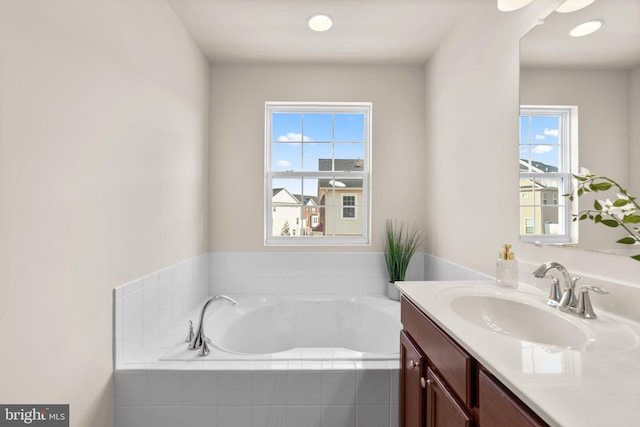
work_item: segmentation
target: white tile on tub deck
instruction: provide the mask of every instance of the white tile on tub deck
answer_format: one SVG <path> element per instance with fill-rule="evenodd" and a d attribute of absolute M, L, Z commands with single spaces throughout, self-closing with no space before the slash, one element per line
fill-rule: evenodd
<path fill-rule="evenodd" d="M 252 371 L 252 401 L 253 405 L 284 405 L 286 401 L 287 371 L 273 371 L 268 370 L 264 371 Z"/>
<path fill-rule="evenodd" d="M 321 427 L 322 423 L 322 406 L 294 406 L 288 408 L 286 419 L 286 427 Z"/>
<path fill-rule="evenodd" d="M 286 427 L 286 417 L 289 407 L 283 406 L 253 406 L 252 409 L 253 420 L 252 427 Z"/>
<path fill-rule="evenodd" d="M 355 405 L 356 401 L 356 386 L 355 388 L 356 378 L 355 371 L 339 371 L 335 370 L 331 371 L 322 371 L 322 405 Z"/>
<path fill-rule="evenodd" d="M 182 427 L 215 427 L 221 425 L 217 423 L 217 406 L 182 406 Z"/>
<path fill-rule="evenodd" d="M 123 285 L 122 286 L 124 294 L 123 297 L 131 293 L 137 292 L 141 290 L 143 287 L 143 283 L 144 285 L 143 279 L 138 279 Z"/>
<path fill-rule="evenodd" d="M 143 352 L 143 326 L 141 321 L 125 329 L 122 334 L 123 336 L 122 342 L 123 354 L 123 362 L 138 362 Z"/>
<path fill-rule="evenodd" d="M 182 372 L 182 392 L 183 406 L 213 406 L 217 405 L 218 393 L 217 371 L 204 370 L 202 371 L 186 371 Z"/>
<path fill-rule="evenodd" d="M 147 393 L 147 371 L 134 371 L 116 370 L 114 373 L 114 406 L 144 406 L 148 404 Z"/>
<path fill-rule="evenodd" d="M 239 252 L 235 252 L 233 253 L 227 253 L 225 257 L 225 266 L 224 264 L 225 277 L 243 277 L 243 253 Z"/>
<path fill-rule="evenodd" d="M 218 406 L 217 422 L 217 426 L 222 427 L 248 427 L 252 425 L 252 409 L 244 406 Z"/>
<path fill-rule="evenodd" d="M 393 406 L 399 404 L 399 369 L 390 369 L 389 373 L 390 377 L 390 402 Z"/>
<path fill-rule="evenodd" d="M 390 410 L 389 405 L 358 405 L 356 408 L 356 427 L 389 427 L 390 421 Z"/>
<path fill-rule="evenodd" d="M 286 396 L 287 395 L 286 403 L 290 405 L 309 405 L 320 404 L 322 397 L 322 372 L 316 371 L 295 371 L 289 370 L 287 374 Z"/>
<path fill-rule="evenodd" d="M 210 252 L 209 255 L 209 277 L 224 277 L 225 273 L 224 274 L 225 258 L 225 253 L 219 252 Z"/>
<path fill-rule="evenodd" d="M 341 406 L 334 405 L 330 406 L 324 406 L 322 409 L 322 427 L 356 427 L 356 409 L 355 405 L 351 406 Z"/>
<path fill-rule="evenodd" d="M 149 405 L 182 405 L 182 373 L 179 371 L 149 371 L 147 381 L 148 387 L 147 392 Z"/>
<path fill-rule="evenodd" d="M 356 370 L 356 401 L 358 405 L 388 405 L 390 400 L 390 376 L 388 370 Z"/>
<path fill-rule="evenodd" d="M 263 267 L 263 254 L 259 252 L 247 252 L 243 253 L 242 266 L 242 276 L 249 278 L 262 278 L 264 270 Z"/>
<path fill-rule="evenodd" d="M 123 331 L 124 315 L 124 302 L 122 298 L 117 298 L 119 299 L 114 299 L 113 304 L 113 317 L 114 315 L 113 324 L 113 330 L 114 334 L 120 333 Z"/>
<path fill-rule="evenodd" d="M 252 387 L 251 371 L 217 371 L 218 397 L 218 405 L 241 405 L 246 406 L 251 405 L 251 399 L 252 395 L 251 391 Z"/>
<path fill-rule="evenodd" d="M 147 406 L 122 406 L 115 408 L 115 427 L 147 427 Z"/>
<path fill-rule="evenodd" d="M 158 317 L 159 301 L 159 287 L 157 281 L 153 285 L 145 286 L 143 290 L 143 317 L 153 316 Z"/>
<path fill-rule="evenodd" d="M 172 270 L 171 295 L 172 319 L 173 323 L 183 317 L 185 311 L 183 289 L 185 281 L 184 276 L 184 269 L 182 265 L 178 263 Z"/>
<path fill-rule="evenodd" d="M 182 410 L 181 406 L 149 406 L 147 409 L 147 425 L 155 427 L 182 427 Z"/>
<path fill-rule="evenodd" d="M 123 329 L 125 330 L 142 321 L 143 315 L 143 292 L 141 291 L 134 292 L 127 294 L 123 297 Z"/>
<path fill-rule="evenodd" d="M 394 404 L 390 405 L 390 416 L 389 427 L 399 427 L 399 404 Z"/>

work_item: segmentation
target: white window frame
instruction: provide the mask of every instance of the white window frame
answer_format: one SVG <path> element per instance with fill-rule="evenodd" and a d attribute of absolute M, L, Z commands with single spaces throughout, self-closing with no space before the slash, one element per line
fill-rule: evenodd
<path fill-rule="evenodd" d="M 578 223 L 572 221 L 572 214 L 578 213 L 578 204 L 576 200 L 572 202 L 564 194 L 570 193 L 573 180 L 572 175 L 578 173 L 578 106 L 570 106 L 525 105 L 520 105 L 520 116 L 541 116 L 545 115 L 560 116 L 559 134 L 560 148 L 561 152 L 558 172 L 534 173 L 520 172 L 519 180 L 524 178 L 549 179 L 562 179 L 563 188 L 558 189 L 559 194 L 557 202 L 550 205 L 541 205 L 546 207 L 557 205 L 561 197 L 565 200 L 563 214 L 559 219 L 564 233 L 556 235 L 532 234 L 520 234 L 520 240 L 524 242 L 557 244 L 578 243 Z M 520 208 L 518 214 L 520 217 Z"/>
<path fill-rule="evenodd" d="M 371 225 L 371 190 L 372 102 L 324 102 L 320 103 L 302 102 L 265 102 L 265 171 L 264 194 L 265 204 L 264 227 L 264 241 L 266 246 L 327 246 L 350 245 L 355 246 L 370 245 Z M 306 113 L 363 113 L 365 118 L 364 133 L 364 155 L 362 171 L 272 171 L 271 146 L 272 128 L 271 120 L 272 114 L 277 112 Z M 362 199 L 359 205 L 357 199 L 354 208 L 361 211 L 362 231 L 362 236 L 271 236 L 272 228 L 272 179 L 289 179 L 293 178 L 331 179 L 362 179 Z"/>

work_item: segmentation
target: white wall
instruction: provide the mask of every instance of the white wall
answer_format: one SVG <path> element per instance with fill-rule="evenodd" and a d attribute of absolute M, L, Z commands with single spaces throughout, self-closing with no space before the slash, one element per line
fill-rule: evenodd
<path fill-rule="evenodd" d="M 623 70 L 529 69 L 521 70 L 520 83 L 520 103 L 524 105 L 574 105 L 578 107 L 579 166 L 587 167 L 594 173 L 609 176 L 626 187 L 630 182 L 630 128 L 631 124 L 630 105 L 630 72 Z M 580 222 L 579 242 L 581 247 L 602 249 L 613 248 L 617 239 L 626 236 L 622 231 L 613 234 L 610 228 L 587 221 Z M 581 210 L 593 206 L 593 198 L 588 195 L 579 199 Z M 603 198 L 602 193 L 597 198 Z"/>
<path fill-rule="evenodd" d="M 211 73 L 210 192 L 210 249 L 214 251 L 248 251 L 279 250 L 264 247 L 264 102 L 269 101 L 369 101 L 373 103 L 372 157 L 372 246 L 350 248 L 359 251 L 381 251 L 384 222 L 389 218 L 422 223 L 425 192 L 423 188 L 424 178 L 424 91 L 423 66 L 338 66 L 324 65 L 302 66 L 236 65 L 213 65 Z M 335 248 L 305 248 L 301 250 L 335 250 Z"/>
<path fill-rule="evenodd" d="M 0 403 L 70 403 L 71 426 L 112 426 L 112 288 L 132 279 L 207 251 L 207 196 L 208 64 L 166 2 L 154 0 L 8 0 L 0 2 L 0 200 L 0 333 L 2 337 L 0 373 Z"/>

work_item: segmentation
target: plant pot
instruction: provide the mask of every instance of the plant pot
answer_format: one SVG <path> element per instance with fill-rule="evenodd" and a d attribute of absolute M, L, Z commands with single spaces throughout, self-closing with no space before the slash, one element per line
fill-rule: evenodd
<path fill-rule="evenodd" d="M 390 281 L 389 281 L 387 285 L 387 294 L 388 298 L 394 300 L 399 301 L 400 299 L 401 294 L 400 290 L 396 287 L 394 282 Z"/>

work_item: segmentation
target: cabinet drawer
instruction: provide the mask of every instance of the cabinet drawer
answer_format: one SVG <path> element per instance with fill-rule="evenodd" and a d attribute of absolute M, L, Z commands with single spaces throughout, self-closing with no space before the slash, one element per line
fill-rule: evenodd
<path fill-rule="evenodd" d="M 403 296 L 401 300 L 401 320 L 404 328 L 422 350 L 431 363 L 441 375 L 448 382 L 449 386 L 468 407 L 473 407 L 473 386 L 471 382 L 473 377 L 474 359 L 467 353 L 410 301 Z"/>
<path fill-rule="evenodd" d="M 478 418 L 480 425 L 484 427 L 499 426 L 522 427 L 542 427 L 547 425 L 515 396 L 483 369 L 479 370 L 479 389 Z"/>

